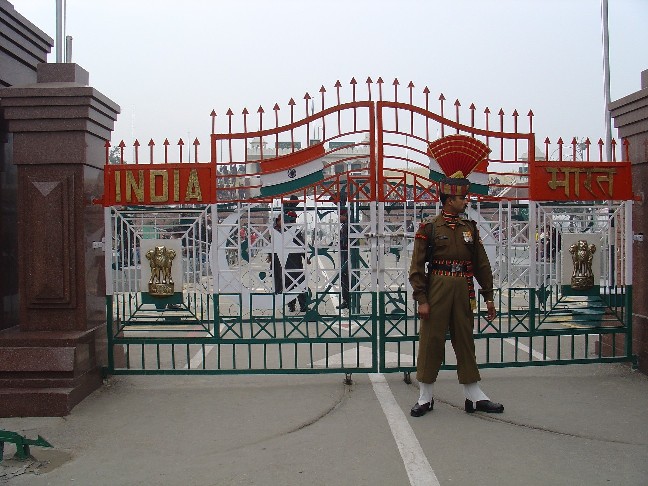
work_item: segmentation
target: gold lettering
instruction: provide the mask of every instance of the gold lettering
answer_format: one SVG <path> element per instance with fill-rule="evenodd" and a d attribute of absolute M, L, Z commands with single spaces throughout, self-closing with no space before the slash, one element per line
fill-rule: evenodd
<path fill-rule="evenodd" d="M 569 178 L 569 176 L 567 172 L 568 170 L 574 174 L 574 193 L 577 198 L 580 197 L 580 183 L 579 179 L 580 169 L 576 168 L 572 169 L 563 168 L 563 172 L 565 172 L 567 181 Z"/>
<path fill-rule="evenodd" d="M 164 202 L 168 201 L 168 172 L 165 170 L 151 170 L 149 178 L 150 178 L 150 202 Z M 156 177 L 162 177 L 162 194 L 157 196 L 156 189 Z"/>
<path fill-rule="evenodd" d="M 565 191 L 565 196 L 570 197 L 571 179 L 571 174 L 574 174 L 574 195 L 576 198 L 580 197 L 580 174 L 584 172 L 585 176 L 583 185 L 593 196 L 601 197 L 607 193 L 601 184 L 606 181 L 608 185 L 607 196 L 613 197 L 613 182 L 616 169 L 612 168 L 575 168 L 565 167 L 561 168 L 553 167 L 547 167 L 546 170 L 551 176 L 551 180 L 548 181 L 548 186 L 554 190 L 560 187 L 564 187 Z M 596 194 L 592 186 L 592 180 L 593 174 L 603 174 L 596 176 L 596 183 L 602 194 Z M 557 176 L 558 172 L 564 173 L 564 179 L 558 180 Z"/>
<path fill-rule="evenodd" d="M 595 195 L 592 189 L 592 187 L 591 182 L 593 169 L 589 168 L 590 169 L 585 169 L 586 175 L 585 180 L 583 184 L 586 189 L 593 195 Z"/>
<path fill-rule="evenodd" d="M 139 181 L 139 185 L 135 180 L 133 176 L 133 171 L 126 171 L 126 202 L 132 202 L 132 193 L 134 192 L 138 202 L 144 202 L 144 175 L 143 170 L 138 170 Z"/>
<path fill-rule="evenodd" d="M 601 182 L 608 182 L 608 194 L 611 198 L 613 195 L 613 188 L 614 174 L 616 174 L 616 169 L 612 168 L 606 169 L 599 169 L 598 172 L 606 172 L 608 176 L 602 175 L 597 177 L 596 180 L 598 185 L 602 192 L 604 192 L 602 185 L 601 187 Z"/>
<path fill-rule="evenodd" d="M 117 202 L 121 202 L 121 172 L 119 171 L 115 171 L 114 176 L 115 174 L 115 201 Z"/>
<path fill-rule="evenodd" d="M 552 177 L 548 184 L 550 188 L 554 190 L 559 187 L 565 187 L 565 196 L 570 197 L 570 174 L 574 173 L 575 191 L 574 191 L 577 198 L 580 194 L 579 187 L 579 173 L 580 169 L 576 168 L 561 168 L 547 167 L 546 171 L 550 173 Z M 557 180 L 557 176 L 558 170 L 566 175 L 563 180 Z"/>
<path fill-rule="evenodd" d="M 173 171 L 174 173 L 174 182 L 173 197 L 173 201 L 175 202 L 179 202 L 180 182 L 180 172 L 177 168 Z"/>
<path fill-rule="evenodd" d="M 569 182 L 567 179 L 560 181 L 557 180 L 557 172 L 561 169 L 552 167 L 546 167 L 546 171 L 551 174 L 551 179 L 548 183 L 549 187 L 554 190 L 560 187 L 565 187 L 565 195 L 569 197 Z"/>
<path fill-rule="evenodd" d="M 202 201 L 202 197 L 200 185 L 196 169 L 191 169 L 188 182 L 187 187 L 185 198 L 187 201 L 191 199 L 195 199 L 200 202 Z"/>

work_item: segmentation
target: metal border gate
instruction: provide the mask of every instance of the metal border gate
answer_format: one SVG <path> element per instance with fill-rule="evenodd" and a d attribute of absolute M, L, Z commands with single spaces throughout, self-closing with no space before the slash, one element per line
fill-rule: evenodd
<path fill-rule="evenodd" d="M 631 361 L 631 200 L 613 200 L 549 202 L 531 200 L 529 172 L 540 162 L 551 164 L 551 147 L 546 139 L 544 154 L 536 148 L 530 111 L 528 132 L 519 132 L 517 111 L 507 132 L 501 109 L 496 130 L 487 107 L 484 130 L 475 126 L 474 104 L 469 123 L 461 123 L 458 99 L 454 119 L 446 118 L 443 94 L 437 114 L 429 108 L 429 89 L 423 89 L 421 107 L 413 103 L 413 84 L 408 85 L 409 103 L 398 102 L 398 82 L 394 82 L 394 101 L 383 100 L 382 81 L 377 82 L 378 101 L 372 101 L 373 82 L 367 79 L 367 101 L 358 100 L 354 80 L 351 101 L 340 102 L 340 82 L 336 83 L 338 102 L 327 108 L 323 88 L 319 112 L 307 92 L 304 117 L 295 122 L 295 102 L 289 102 L 290 122 L 280 125 L 277 104 L 274 110 L 274 127 L 264 129 L 264 109 L 258 108 L 258 131 L 248 131 L 248 111 L 244 109 L 239 131 L 231 109 L 227 113 L 227 130 L 218 132 L 217 115 L 213 112 L 209 162 L 199 162 L 198 139 L 193 142 L 193 162 L 183 161 L 183 141 L 179 140 L 179 161 L 171 164 L 166 141 L 163 158 L 156 158 L 151 140 L 149 164 L 139 164 L 139 142 L 134 143 L 134 164 L 125 162 L 123 142 L 119 164 L 109 164 L 109 142 L 106 147 L 105 194 L 107 308 L 110 374 L 343 373 L 372 372 L 410 372 L 415 370 L 418 326 L 407 278 L 414 232 L 421 220 L 438 212 L 435 178 L 426 151 L 428 141 L 448 133 L 463 133 L 482 139 L 492 150 L 488 168 L 482 172 L 468 216 L 477 221 L 494 270 L 498 319 L 489 324 L 478 307 L 474 329 L 480 367 L 528 366 L 611 361 Z M 600 250 L 595 293 L 577 295 L 564 285 L 565 249 L 556 247 L 545 253 L 546 244 L 577 235 L 596 236 Z M 155 244 L 175 245 L 181 285 L 172 296 L 161 298 L 144 293 L 145 252 Z M 590 161 L 589 140 L 586 154 L 574 138 L 571 157 L 564 156 L 562 139 L 556 163 L 563 166 L 584 160 L 603 168 L 617 162 Z M 294 253 L 303 262 L 297 275 L 287 262 Z M 343 298 L 345 280 L 350 290 L 349 309 L 338 308 Z M 293 310 L 301 296 L 307 294 L 307 310 Z M 455 369 L 450 347 L 443 368 Z M 340 239 L 348 240 L 348 258 L 340 251 Z M 277 216 L 283 217 L 283 229 L 274 225 Z M 342 212 L 348 213 L 348 225 L 341 225 Z M 283 259 L 274 278 L 275 258 Z"/>

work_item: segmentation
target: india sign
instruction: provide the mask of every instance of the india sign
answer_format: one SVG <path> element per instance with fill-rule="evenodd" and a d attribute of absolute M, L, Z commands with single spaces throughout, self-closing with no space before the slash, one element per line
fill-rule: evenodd
<path fill-rule="evenodd" d="M 104 206 L 141 204 L 148 205 L 205 204 L 214 202 L 213 166 L 209 164 L 196 164 L 185 163 L 181 164 L 121 165 L 105 165 L 105 194 L 102 202 Z"/>

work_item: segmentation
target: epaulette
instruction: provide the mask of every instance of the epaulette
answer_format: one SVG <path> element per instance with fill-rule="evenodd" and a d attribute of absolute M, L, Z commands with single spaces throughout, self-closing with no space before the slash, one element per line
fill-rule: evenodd
<path fill-rule="evenodd" d="M 427 220 L 426 220 L 421 222 L 417 231 L 415 235 L 415 238 L 426 240 L 428 240 L 428 236 L 426 235 L 425 230 L 426 225 L 430 224 L 432 222 Z"/>

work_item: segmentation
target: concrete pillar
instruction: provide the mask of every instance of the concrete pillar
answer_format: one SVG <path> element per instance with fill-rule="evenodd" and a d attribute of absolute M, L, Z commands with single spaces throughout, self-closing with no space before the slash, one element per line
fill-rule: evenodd
<path fill-rule="evenodd" d="M 0 416 L 65 416 L 72 407 L 101 384 L 101 365 L 105 363 L 105 288 L 103 251 L 92 242 L 100 242 L 104 233 L 102 208 L 92 204 L 92 200 L 103 193 L 104 142 L 109 138 L 120 109 L 116 104 L 88 85 L 89 74 L 78 65 L 40 63 L 37 69 L 37 83 L 0 89 L 0 103 L 9 131 L 13 136 L 13 163 L 18 167 L 18 248 L 19 326 L 0 331 Z"/>
<path fill-rule="evenodd" d="M 629 157 L 632 164 L 633 192 L 641 198 L 633 204 L 633 234 L 643 233 L 644 241 L 634 241 L 633 246 L 633 344 L 633 353 L 637 354 L 639 359 L 639 367 L 642 372 L 648 373 L 648 274 L 646 270 L 648 266 L 648 204 L 646 200 L 648 193 L 648 70 L 641 72 L 641 89 L 633 93 L 611 103 L 610 108 L 619 137 L 629 141 Z"/>

